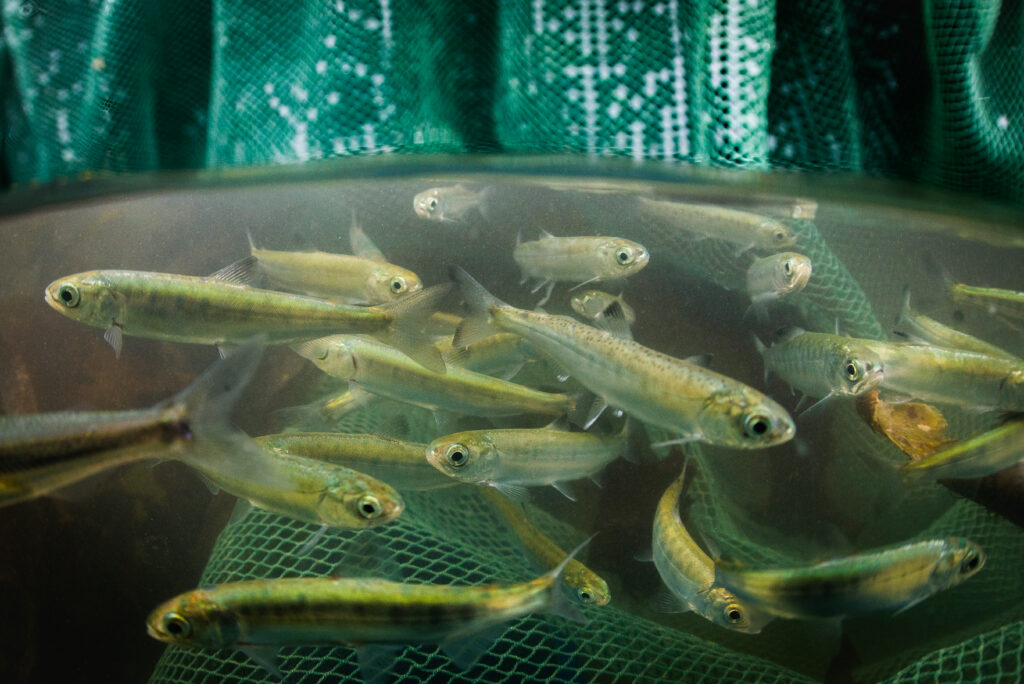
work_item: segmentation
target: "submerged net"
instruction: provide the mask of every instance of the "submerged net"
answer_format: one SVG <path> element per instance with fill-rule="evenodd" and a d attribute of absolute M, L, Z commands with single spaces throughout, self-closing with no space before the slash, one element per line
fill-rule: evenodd
<path fill-rule="evenodd" d="M 57 0 L 5 0 L 0 6 L 0 92 L 4 98 L 2 152 L 7 180 L 23 183 L 107 170 L 133 171 L 299 162 L 319 158 L 398 152 L 558 151 L 754 168 L 845 170 L 922 181 L 1017 201 L 1024 199 L 1024 3 L 970 1 L 921 3 L 740 0 L 563 0 L 409 3 L 392 0 L 262 3 L 240 0 L 73 3 Z M 900 462 L 894 447 L 847 413 L 834 411 L 818 418 L 828 427 L 810 451 L 828 451 L 820 481 L 868 483 L 828 493 L 837 518 L 883 521 L 884 532 L 866 525 L 841 531 L 859 547 L 890 541 L 880 535 L 963 535 L 983 545 L 990 564 L 976 579 L 917 608 L 915 628 L 930 635 L 932 611 L 960 611 L 963 629 L 906 641 L 881 619 L 849 627 L 862 642 L 903 643 L 855 672 L 860 680 L 1004 680 L 1019 672 L 1024 624 L 1014 612 L 1023 599 L 1018 530 L 967 501 L 954 502 L 937 486 L 906 491 L 892 471 L 878 466 Z M 326 534 L 309 554 L 296 553 L 315 528 L 255 510 L 222 534 L 200 583 L 331 573 L 359 537 L 369 537 L 401 561 L 414 581 L 479 583 L 528 579 L 536 573 L 486 503 L 470 488 L 451 496 L 408 495 L 409 509 L 398 522 L 370 535 Z M 802 675 L 776 664 L 749 639 L 702 638 L 619 607 L 618 593 L 611 606 L 588 610 L 588 627 L 538 615 L 514 623 L 465 679 L 486 682 L 500 675 L 578 681 L 625 679 L 644 681 L 794 681 Z M 871 231 L 828 233 L 810 221 L 793 221 L 803 251 L 812 257 L 816 274 L 801 298 L 797 320 L 813 330 L 832 331 L 836 318 L 851 336 L 885 337 L 894 311 L 874 311 L 871 303 L 882 301 Z M 756 522 L 759 502 L 737 497 L 765 475 L 764 468 L 714 453 L 701 458 L 688 512 L 695 526 L 750 564 L 783 564 L 800 551 Z M 678 277 L 738 288 L 743 271 L 732 246 L 717 241 L 681 242 L 652 224 L 636 226 L 637 235 Z M 269 676 L 238 652 L 207 653 L 168 648 L 152 681 L 249 681 Z M 282 671 L 324 682 L 355 673 L 354 652 L 343 648 L 285 648 Z M 372 433 L 402 415 L 410 438 L 425 440 L 437 429 L 431 414 L 380 402 L 347 417 L 337 429 Z M 460 674 L 434 648 L 408 648 L 400 655 L 394 671 L 440 682 Z M 534 508 L 533 517 L 567 549 L 582 535 Z M 813 510 L 807 502 L 791 501 L 781 514 L 797 519 Z M 980 427 L 976 416 L 952 420 L 961 436 Z M 829 549 L 829 530 L 818 530 L 811 548 Z M 896 510 L 905 529 L 891 527 Z"/>

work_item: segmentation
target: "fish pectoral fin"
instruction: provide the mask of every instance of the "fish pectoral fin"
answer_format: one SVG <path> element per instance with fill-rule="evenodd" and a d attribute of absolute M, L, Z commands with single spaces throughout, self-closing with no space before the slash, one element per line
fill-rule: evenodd
<path fill-rule="evenodd" d="M 602 398 L 598 396 L 594 400 L 586 416 L 583 426 L 584 430 L 589 429 L 593 424 L 608 407 L 607 402 Z"/>
<path fill-rule="evenodd" d="M 280 680 L 284 680 L 285 678 L 277 663 L 277 646 L 245 645 L 238 649 L 244 653 L 252 660 L 270 673 L 271 675 Z"/>
<path fill-rule="evenodd" d="M 200 471 L 196 471 L 196 474 L 206 487 L 211 494 L 215 496 L 221 492 L 220 487 L 216 484 L 205 474 Z"/>
<path fill-rule="evenodd" d="M 401 652 L 405 647 L 401 645 L 391 644 L 363 644 L 355 648 L 360 674 L 366 684 L 383 684 L 389 680 L 390 671 Z"/>
<path fill-rule="evenodd" d="M 310 535 L 304 543 L 296 550 L 295 555 L 300 556 L 304 556 L 310 553 L 315 548 L 317 544 L 325 535 L 329 527 L 325 522 L 316 531 Z"/>
<path fill-rule="evenodd" d="M 933 594 L 927 594 L 920 596 L 916 597 L 893 613 L 893 616 L 898 615 L 912 608 L 931 596 Z"/>
<path fill-rule="evenodd" d="M 653 611 L 661 613 L 681 613 L 688 612 L 692 609 L 682 599 L 674 594 L 669 589 L 662 587 L 654 596 L 650 601 L 650 607 Z"/>
<path fill-rule="evenodd" d="M 236 502 L 228 522 L 228 527 L 242 522 L 254 508 L 253 504 L 247 500 L 239 498 Z"/>
<path fill-rule="evenodd" d="M 460 670 L 465 671 L 470 669 L 493 645 L 504 633 L 507 628 L 506 622 L 471 631 L 459 632 L 451 635 L 439 644 L 439 648 L 445 653 Z"/>
<path fill-rule="evenodd" d="M 115 321 L 104 331 L 103 339 L 112 347 L 115 352 L 115 358 L 119 359 L 123 346 L 123 330 L 121 324 Z"/>
<path fill-rule="evenodd" d="M 835 394 L 831 392 L 826 395 L 802 411 L 799 412 L 799 417 L 803 418 L 804 416 L 826 404 Z"/>
<path fill-rule="evenodd" d="M 344 537 L 347 541 L 339 561 L 334 570 L 334 575 L 338 577 L 352 578 L 383 579 L 401 584 L 406 578 L 400 563 L 384 549 L 381 537 L 374 534 L 362 534 L 351 537 Z"/>
<path fill-rule="evenodd" d="M 551 485 L 560 493 L 571 501 L 575 503 L 578 501 L 578 496 L 572 487 L 568 482 L 555 482 Z"/>
<path fill-rule="evenodd" d="M 530 497 L 528 490 L 524 487 L 517 485 L 498 483 L 493 483 L 489 486 L 492 486 L 511 500 L 522 503 L 528 501 Z"/>
<path fill-rule="evenodd" d="M 234 345 L 225 345 L 221 344 L 216 346 L 218 353 L 219 358 L 224 359 L 228 357 L 237 347 Z"/>
<path fill-rule="evenodd" d="M 702 435 L 696 434 L 698 435 L 689 435 L 681 436 L 675 439 L 653 443 L 649 446 L 653 448 L 682 444 L 686 444 L 691 442 L 700 441 Z"/>
<path fill-rule="evenodd" d="M 714 353 L 706 353 L 688 357 L 683 360 L 689 363 L 705 368 L 709 368 L 714 357 Z"/>
<path fill-rule="evenodd" d="M 653 549 L 650 547 L 648 547 L 643 550 L 636 552 L 633 557 L 635 561 L 647 563 L 653 562 Z"/>

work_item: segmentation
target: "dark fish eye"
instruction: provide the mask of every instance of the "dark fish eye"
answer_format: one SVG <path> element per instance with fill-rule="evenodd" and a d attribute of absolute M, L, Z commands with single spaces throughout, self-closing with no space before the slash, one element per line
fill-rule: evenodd
<path fill-rule="evenodd" d="M 456 443 L 449 446 L 445 453 L 445 457 L 449 464 L 455 467 L 463 467 L 468 461 L 468 451 L 465 446 L 457 443 Z"/>
<path fill-rule="evenodd" d="M 380 501 L 373 495 L 367 494 L 360 498 L 357 505 L 358 512 L 363 517 L 367 519 L 373 519 L 379 517 L 382 512 L 382 507 Z"/>
<path fill-rule="evenodd" d="M 437 199 L 432 197 L 428 201 L 428 208 L 432 211 L 436 209 L 438 204 L 438 200 Z"/>
<path fill-rule="evenodd" d="M 760 414 L 750 414 L 744 420 L 743 426 L 745 433 L 748 437 L 755 438 L 764 436 L 770 431 L 771 425 L 771 418 Z"/>
<path fill-rule="evenodd" d="M 786 239 L 787 235 L 785 231 L 781 230 L 777 230 L 774 234 L 774 239 L 780 242 Z"/>
<path fill-rule="evenodd" d="M 80 303 L 81 297 L 79 289 L 72 283 L 62 283 L 58 290 L 58 297 L 63 304 L 70 308 L 74 308 Z"/>
<path fill-rule="evenodd" d="M 621 249 L 616 254 L 616 258 L 619 264 L 625 265 L 630 263 L 634 260 L 634 256 L 629 250 Z"/>
<path fill-rule="evenodd" d="M 787 259 L 784 263 L 783 269 L 786 276 L 791 275 L 793 270 L 792 263 L 792 259 Z"/>
<path fill-rule="evenodd" d="M 859 380 L 863 374 L 861 366 L 856 360 L 847 360 L 844 366 L 844 371 L 848 380 L 853 381 Z"/>
<path fill-rule="evenodd" d="M 391 281 L 390 286 L 392 291 L 397 293 L 402 291 L 406 288 L 406 284 L 404 279 L 400 276 L 395 276 Z"/>
<path fill-rule="evenodd" d="M 741 607 L 735 604 L 728 604 L 725 609 L 725 616 L 731 624 L 739 624 L 744 622 L 744 616 Z"/>
<path fill-rule="evenodd" d="M 582 603 L 587 604 L 591 604 L 595 600 L 595 596 L 589 589 L 581 587 L 576 590 L 577 599 Z"/>
<path fill-rule="evenodd" d="M 172 637 L 181 638 L 188 638 L 192 633 L 192 629 L 190 624 L 187 619 L 177 613 L 172 612 L 164 615 L 162 619 L 162 625 L 165 632 Z"/>
<path fill-rule="evenodd" d="M 969 551 L 961 565 L 961 572 L 965 574 L 975 571 L 980 566 L 980 559 L 977 553 L 973 551 Z"/>

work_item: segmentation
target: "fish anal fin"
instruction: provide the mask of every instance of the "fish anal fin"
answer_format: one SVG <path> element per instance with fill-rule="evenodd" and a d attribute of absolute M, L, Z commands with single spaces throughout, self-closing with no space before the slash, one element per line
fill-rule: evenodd
<path fill-rule="evenodd" d="M 387 684 L 391 670 L 398 656 L 404 647 L 400 645 L 390 644 L 363 644 L 355 648 L 361 677 L 366 684 Z"/>
<path fill-rule="evenodd" d="M 557 491 L 574 503 L 578 501 L 578 496 L 570 484 L 566 482 L 555 482 L 551 484 Z"/>
<path fill-rule="evenodd" d="M 256 663 L 262 667 L 274 677 L 280 680 L 284 680 L 284 676 L 279 667 L 277 661 L 277 646 L 247 645 L 239 649 Z"/>
<path fill-rule="evenodd" d="M 439 647 L 461 671 L 466 671 L 472 668 L 482 656 L 488 652 L 496 641 L 503 635 L 508 624 L 502 623 L 497 625 L 493 625 L 469 632 L 464 632 L 453 634 L 440 643 Z"/>

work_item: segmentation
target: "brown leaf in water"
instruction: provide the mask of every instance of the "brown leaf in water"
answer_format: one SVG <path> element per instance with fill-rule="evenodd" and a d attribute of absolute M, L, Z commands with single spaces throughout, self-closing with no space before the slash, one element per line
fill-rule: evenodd
<path fill-rule="evenodd" d="M 914 461 L 927 457 L 947 447 L 957 441 L 946 435 L 947 423 L 940 411 L 929 405 L 919 402 L 889 403 L 880 399 L 878 389 L 858 396 L 856 403 L 858 413 L 867 424 L 877 432 L 886 436 Z"/>

